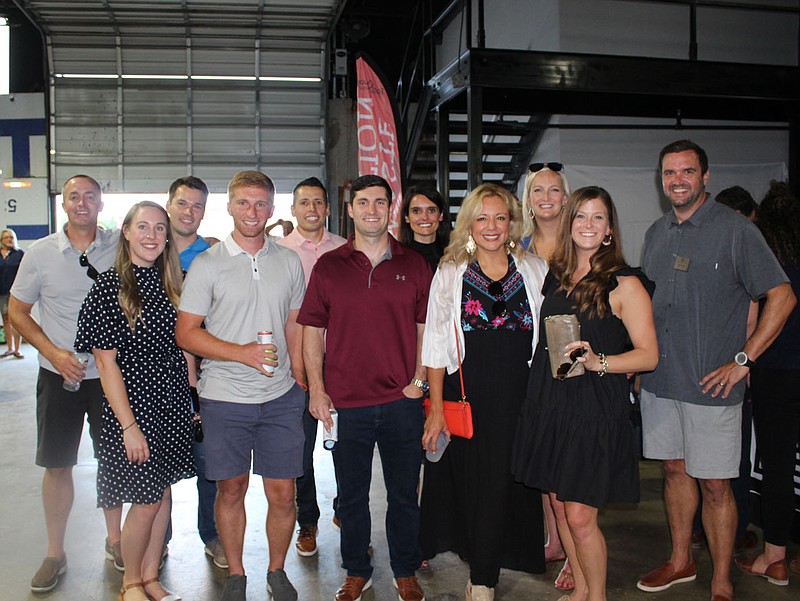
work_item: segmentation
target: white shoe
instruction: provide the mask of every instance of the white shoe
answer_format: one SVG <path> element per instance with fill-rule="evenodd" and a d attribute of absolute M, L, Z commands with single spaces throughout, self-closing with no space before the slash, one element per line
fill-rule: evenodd
<path fill-rule="evenodd" d="M 466 601 L 494 601 L 494 588 L 488 587 L 481 585 L 473 585 L 469 579 L 468 581 L 465 592 Z"/>

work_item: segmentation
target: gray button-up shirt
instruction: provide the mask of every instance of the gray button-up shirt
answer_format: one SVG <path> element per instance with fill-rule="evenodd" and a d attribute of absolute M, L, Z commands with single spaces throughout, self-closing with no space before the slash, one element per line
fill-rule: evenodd
<path fill-rule="evenodd" d="M 707 199 L 690 218 L 679 224 L 672 210 L 655 222 L 645 234 L 642 264 L 643 270 L 656 284 L 653 307 L 660 356 L 657 370 L 642 376 L 642 387 L 658 396 L 701 405 L 735 405 L 743 400 L 745 380 L 738 382 L 727 399 L 704 394 L 699 382 L 708 373 L 728 362 L 741 350 L 746 340 L 746 324 L 750 300 L 760 299 L 771 289 L 788 280 L 760 232 L 750 221 L 729 208 Z"/>

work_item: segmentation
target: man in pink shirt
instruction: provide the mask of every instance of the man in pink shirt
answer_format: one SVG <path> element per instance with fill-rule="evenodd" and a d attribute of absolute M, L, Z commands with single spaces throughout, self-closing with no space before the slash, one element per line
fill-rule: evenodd
<path fill-rule="evenodd" d="M 297 227 L 287 236 L 274 240 L 279 244 L 295 251 L 301 260 L 307 287 L 314 266 L 321 255 L 344 244 L 345 239 L 328 231 L 325 226 L 326 220 L 330 213 L 326 190 L 322 182 L 314 176 L 302 181 L 294 188 L 293 195 L 292 214 L 297 221 Z M 299 527 L 296 543 L 296 549 L 299 556 L 309 557 L 318 553 L 316 540 L 320 511 L 317 503 L 313 459 L 313 453 L 316 441 L 318 421 L 308 411 L 308 395 L 306 395 L 306 410 L 303 417 L 305 440 L 303 463 L 304 475 L 296 480 L 296 498 L 298 510 L 297 518 Z M 305 375 L 305 369 L 301 366 L 299 371 Z M 306 388 L 306 382 L 299 382 Z"/>

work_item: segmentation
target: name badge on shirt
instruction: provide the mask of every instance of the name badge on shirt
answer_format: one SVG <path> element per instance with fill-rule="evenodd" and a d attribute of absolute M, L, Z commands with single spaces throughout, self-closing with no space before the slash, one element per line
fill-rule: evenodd
<path fill-rule="evenodd" d="M 690 258 L 680 256 L 676 256 L 674 265 L 674 269 L 685 272 L 687 272 L 689 268 L 690 262 Z"/>

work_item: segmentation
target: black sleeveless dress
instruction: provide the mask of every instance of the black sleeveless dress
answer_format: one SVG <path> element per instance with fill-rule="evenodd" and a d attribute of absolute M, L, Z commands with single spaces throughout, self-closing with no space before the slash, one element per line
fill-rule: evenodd
<path fill-rule="evenodd" d="M 541 335 L 533 360 L 527 394 L 517 423 L 512 455 L 512 471 L 517 479 L 529 486 L 555 493 L 560 501 L 577 502 L 598 508 L 610 503 L 636 503 L 639 499 L 638 442 L 631 419 L 632 407 L 628 382 L 625 374 L 607 374 L 601 377 L 595 372 L 586 371 L 583 375 L 560 381 L 552 378 L 543 319 L 552 315 L 576 313 L 573 303 L 564 290 L 558 290 L 558 283 L 549 272 L 542 290 L 545 295 L 540 320 Z M 630 341 L 624 323 L 613 314 L 602 318 L 578 314 L 582 339 L 589 342 L 594 352 L 615 355 L 630 349 Z M 625 267 L 617 272 L 617 276 L 638 276 L 651 295 L 654 286 L 639 269 Z M 609 293 L 617 287 L 616 278 L 612 278 Z"/>

